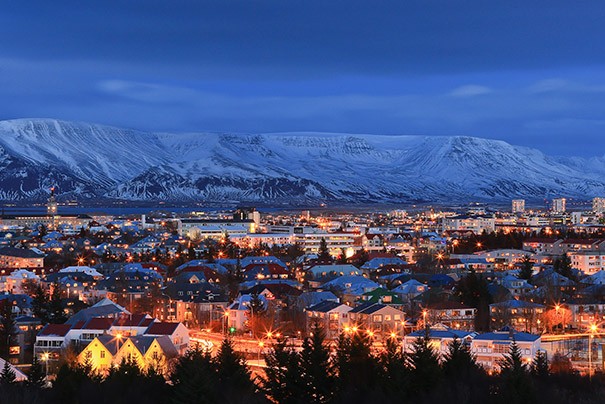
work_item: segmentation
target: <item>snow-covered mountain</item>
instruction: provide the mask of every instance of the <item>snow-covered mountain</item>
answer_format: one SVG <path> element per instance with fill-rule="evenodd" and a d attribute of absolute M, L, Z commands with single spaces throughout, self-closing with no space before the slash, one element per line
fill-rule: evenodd
<path fill-rule="evenodd" d="M 0 200 L 39 200 L 47 196 L 50 186 L 56 186 L 60 195 L 80 198 L 106 198 L 136 201 L 158 200 L 190 202 L 250 202 L 303 204 L 324 201 L 355 202 L 462 202 L 471 200 L 502 201 L 517 197 L 532 199 L 559 196 L 586 198 L 605 194 L 605 158 L 593 159 L 549 157 L 536 150 L 511 145 L 505 142 L 468 137 L 390 136 L 309 133 L 245 134 L 190 133 L 186 134 L 150 133 L 91 124 L 42 119 L 0 121 Z"/>

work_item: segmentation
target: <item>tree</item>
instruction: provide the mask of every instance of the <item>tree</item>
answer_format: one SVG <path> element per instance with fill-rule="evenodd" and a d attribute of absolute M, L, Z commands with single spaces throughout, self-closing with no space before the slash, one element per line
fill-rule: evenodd
<path fill-rule="evenodd" d="M 52 292 L 50 297 L 48 313 L 49 317 L 49 321 L 56 324 L 64 323 L 67 319 L 63 307 L 62 303 L 60 285 L 56 282 L 52 287 Z"/>
<path fill-rule="evenodd" d="M 12 311 L 12 306 L 11 302 L 7 298 L 3 303 L 1 311 L 0 326 L 0 356 L 3 358 L 8 359 L 10 352 L 10 347 L 12 343 L 13 339 L 15 335 L 15 329 L 16 325 L 13 312 Z"/>
<path fill-rule="evenodd" d="M 379 355 L 378 359 L 379 371 L 380 375 L 379 379 L 385 394 L 389 397 L 402 397 L 408 394 L 409 386 L 409 370 L 406 365 L 406 356 L 401 348 L 401 346 L 395 338 L 387 339 L 384 351 Z"/>
<path fill-rule="evenodd" d="M 330 353 L 328 348 L 325 344 L 325 332 L 319 324 L 316 323 L 311 326 L 311 337 L 307 338 L 303 341 L 302 350 L 300 355 L 301 375 L 305 388 L 303 390 L 304 396 L 303 401 L 307 403 L 325 403 L 330 401 L 333 393 L 335 379 L 333 375 L 330 363 Z"/>
<path fill-rule="evenodd" d="M 16 383 L 16 374 L 9 363 L 8 360 L 5 360 L 4 365 L 1 372 L 0 373 L 0 385 L 8 385 Z"/>
<path fill-rule="evenodd" d="M 195 404 L 214 403 L 218 402 L 216 387 L 217 377 L 214 364 L 209 353 L 197 349 L 187 351 L 185 355 L 179 357 L 170 376 L 170 381 L 172 385 L 172 402 L 176 404 Z"/>
<path fill-rule="evenodd" d="M 32 303 L 32 308 L 34 316 L 41 320 L 43 324 L 49 322 L 49 300 L 47 294 L 40 284 L 38 284 L 34 292 Z"/>
<path fill-rule="evenodd" d="M 287 345 L 287 339 L 278 339 L 269 352 L 264 356 L 266 365 L 265 372 L 265 376 L 261 378 L 263 392 L 274 402 L 286 404 L 298 403 L 303 395 L 303 391 L 305 387 L 301 377 L 302 371 L 300 361 L 300 355 Z"/>
<path fill-rule="evenodd" d="M 575 280 L 572 271 L 571 264 L 571 260 L 566 252 L 560 258 L 555 260 L 553 264 L 553 269 L 561 275 L 571 279 Z"/>
<path fill-rule="evenodd" d="M 471 307 L 477 308 L 477 313 L 475 319 L 475 330 L 488 330 L 490 326 L 490 317 L 489 304 L 492 302 L 488 287 L 487 281 L 482 277 L 477 276 L 476 272 L 473 269 L 469 274 L 460 280 L 457 285 L 456 292 L 458 298 L 460 302 Z"/>
<path fill-rule="evenodd" d="M 501 374 L 503 385 L 503 392 L 505 401 L 512 403 L 531 403 L 534 399 L 534 394 L 530 379 L 527 377 L 528 373 L 528 367 L 523 361 L 521 350 L 514 339 L 510 346 L 509 351 L 500 362 Z"/>
<path fill-rule="evenodd" d="M 35 354 L 33 357 L 32 363 L 26 384 L 29 388 L 39 389 L 45 387 L 45 381 L 46 375 L 42 365 Z"/>
<path fill-rule="evenodd" d="M 250 324 L 250 328 L 252 331 L 254 337 L 257 333 L 261 325 L 261 318 L 265 316 L 267 309 L 266 304 L 264 300 L 260 298 L 259 294 L 255 292 L 251 294 L 251 298 L 249 302 L 249 313 L 248 313 Z"/>
<path fill-rule="evenodd" d="M 345 402 L 368 402 L 375 398 L 375 393 L 378 386 L 378 367 L 376 359 L 371 352 L 371 341 L 368 334 L 360 331 L 354 333 L 350 336 L 343 334 L 339 338 L 336 354 L 335 364 L 337 373 L 336 386 L 340 401 Z"/>
<path fill-rule="evenodd" d="M 521 279 L 530 280 L 532 276 L 533 272 L 533 263 L 530 258 L 529 255 L 525 255 L 522 261 L 521 262 L 521 269 L 518 277 Z"/>
<path fill-rule="evenodd" d="M 549 376 L 549 366 L 547 358 L 546 352 L 542 350 L 538 350 L 532 362 L 531 370 L 534 375 L 540 377 L 545 377 Z"/>
<path fill-rule="evenodd" d="M 255 386 L 250 377 L 250 372 L 246 365 L 245 360 L 241 355 L 234 351 L 233 342 L 229 337 L 223 340 L 218 352 L 215 361 L 217 369 L 217 389 L 220 398 L 218 402 L 226 402 L 230 403 L 237 402 L 253 402 L 258 400 Z"/>
<path fill-rule="evenodd" d="M 409 365 L 411 369 L 411 386 L 416 393 L 427 393 L 430 389 L 435 387 L 439 382 L 441 378 L 441 369 L 439 363 L 439 356 L 432 346 L 430 340 L 429 330 L 427 327 L 423 336 L 416 338 L 413 344 L 412 351 L 409 356 Z"/>
<path fill-rule="evenodd" d="M 464 345 L 456 336 L 448 346 L 448 351 L 444 356 L 444 360 L 442 366 L 445 376 L 449 379 L 455 379 L 470 378 L 474 372 L 480 371 L 480 367 L 477 365 L 475 357 L 470 351 L 467 345 Z"/>
<path fill-rule="evenodd" d="M 331 261 L 332 257 L 331 257 L 327 243 L 324 237 L 322 237 L 320 241 L 319 247 L 318 250 L 318 260 L 321 261 Z"/>

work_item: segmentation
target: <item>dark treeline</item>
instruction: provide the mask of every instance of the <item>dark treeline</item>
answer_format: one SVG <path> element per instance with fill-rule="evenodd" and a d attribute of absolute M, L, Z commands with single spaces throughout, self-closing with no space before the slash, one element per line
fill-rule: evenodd
<path fill-rule="evenodd" d="M 525 363 L 515 342 L 500 364 L 502 372 L 490 376 L 480 367 L 464 344 L 457 340 L 450 344 L 448 352 L 441 359 L 432 347 L 429 336 L 417 339 L 411 353 L 403 353 L 400 344 L 393 340 L 386 341 L 384 351 L 377 353 L 372 351 L 370 338 L 362 333 L 343 335 L 333 347 L 326 344 L 322 330 L 316 327 L 299 350 L 295 350 L 284 340 L 278 340 L 265 356 L 267 366 L 263 376 L 253 376 L 241 355 L 234 351 L 232 340 L 225 340 L 215 356 L 194 349 L 177 360 L 167 378 L 153 370 L 141 371 L 135 364 L 123 362 L 103 377 L 92 372 L 90 365 L 63 365 L 50 387 L 44 386 L 44 375 L 38 362 L 32 368 L 33 377 L 26 383 L 17 383 L 7 367 L 0 373 L 0 403 L 175 403 L 281 403 L 286 404 L 335 403 L 444 403 L 500 403 L 504 404 L 527 403 L 605 403 L 604 377 L 597 373 L 591 379 L 573 373 L 566 363 L 549 363 L 544 354 L 538 354 L 532 363 Z"/>

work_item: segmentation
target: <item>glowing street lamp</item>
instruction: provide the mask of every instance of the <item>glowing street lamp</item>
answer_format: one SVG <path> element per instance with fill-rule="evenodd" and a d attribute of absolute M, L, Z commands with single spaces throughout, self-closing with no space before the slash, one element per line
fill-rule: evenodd
<path fill-rule="evenodd" d="M 598 330 L 597 325 L 593 323 L 593 324 L 590 325 L 589 344 L 588 354 L 589 358 L 589 377 L 591 380 L 592 374 L 592 341 L 594 337 L 594 333 Z"/>
<path fill-rule="evenodd" d="M 42 355 L 42 360 L 45 362 L 46 378 L 48 378 L 48 372 L 49 360 L 50 356 L 48 352 L 44 352 Z"/>

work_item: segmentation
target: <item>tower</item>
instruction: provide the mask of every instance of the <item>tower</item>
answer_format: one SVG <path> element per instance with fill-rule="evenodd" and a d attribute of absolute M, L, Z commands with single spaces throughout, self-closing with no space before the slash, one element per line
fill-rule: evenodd
<path fill-rule="evenodd" d="M 58 210 L 58 205 L 55 196 L 55 189 L 56 188 L 52 187 L 50 196 L 47 201 L 47 215 L 52 218 L 50 223 L 53 230 L 56 229 L 56 222 Z"/>

